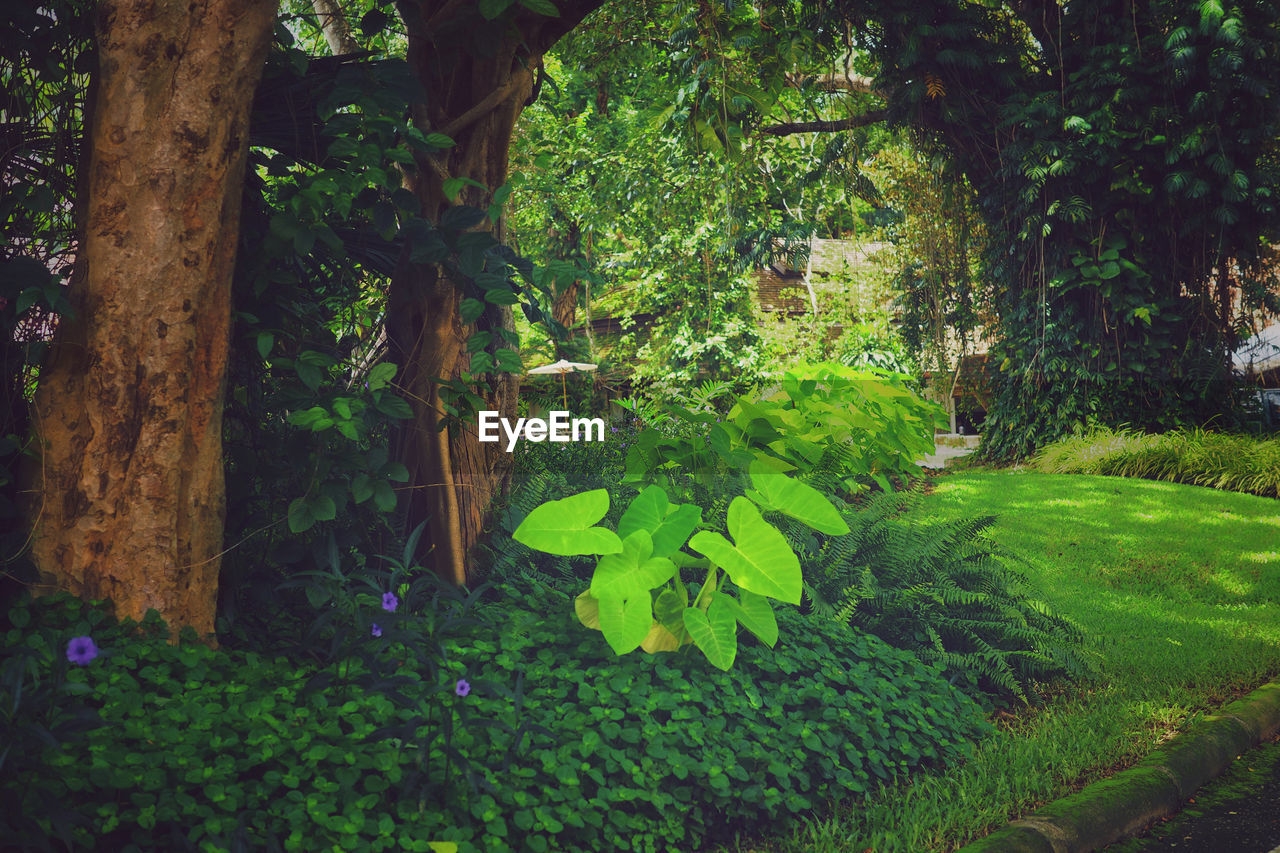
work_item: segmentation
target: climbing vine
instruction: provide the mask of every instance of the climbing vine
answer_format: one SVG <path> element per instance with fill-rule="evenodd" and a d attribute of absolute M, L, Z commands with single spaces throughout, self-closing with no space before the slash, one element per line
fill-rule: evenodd
<path fill-rule="evenodd" d="M 986 258 L 998 321 L 996 400 L 987 422 L 986 451 L 993 457 L 1017 457 L 1085 422 L 1128 423 L 1156 429 L 1203 421 L 1233 408 L 1230 356 L 1240 322 L 1255 308 L 1276 306 L 1274 279 L 1264 262 L 1266 248 L 1276 235 L 1277 150 L 1280 32 L 1276 7 L 1269 3 L 1178 0 L 1140 4 L 1087 0 L 1069 3 L 1019 3 L 1001 10 L 984 5 L 943 0 L 927 4 L 849 4 L 843 11 L 857 26 L 857 41 L 882 62 L 880 86 L 890 92 L 891 120 L 919 128 L 945 145 L 977 192 L 991 236 Z"/>

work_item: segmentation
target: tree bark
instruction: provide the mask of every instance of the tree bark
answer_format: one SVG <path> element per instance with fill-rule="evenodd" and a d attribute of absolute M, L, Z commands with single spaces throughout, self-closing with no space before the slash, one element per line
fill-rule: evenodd
<path fill-rule="evenodd" d="M 598 5 L 602 0 L 561 0 L 557 5 L 560 15 L 550 19 L 515 5 L 497 21 L 483 21 L 473 4 L 447 0 L 403 0 L 397 5 L 408 34 L 408 61 L 431 99 L 413 108 L 414 121 L 423 132 L 442 133 L 454 139 L 455 146 L 434 156 L 420 155 L 416 170 L 406 175 L 406 184 L 420 200 L 424 217 L 435 223 L 452 203 L 486 207 L 493 192 L 506 181 L 509 147 L 516 121 L 531 97 L 543 53 Z M 398 383 L 415 415 L 395 438 L 393 451 L 411 472 L 404 506 L 408 530 L 426 520 L 432 548 L 426 560 L 441 576 L 460 584 L 467 581 L 467 559 L 486 522 L 489 505 L 509 473 L 511 458 L 499 444 L 479 443 L 474 424 L 448 426 L 438 380 L 456 380 L 470 363 L 465 341 L 477 329 L 511 328 L 510 308 L 491 305 L 473 326 L 462 323 L 459 313 L 460 291 L 441 267 L 410 263 L 407 246 L 389 292 L 388 333 L 391 357 L 400 367 Z M 514 416 L 520 377 L 502 374 L 491 377 L 484 407 Z M 449 177 L 470 177 L 488 189 L 467 188 L 457 200 L 446 199 L 442 183 Z"/>
<path fill-rule="evenodd" d="M 131 0 L 103 0 L 97 9 L 98 77 L 88 141 L 90 148 L 83 233 L 69 295 L 75 314 L 61 324 L 34 401 L 34 428 L 43 452 L 34 476 L 32 555 L 41 575 L 41 592 L 59 588 L 86 599 L 111 599 L 117 616 L 140 619 L 154 607 L 175 631 L 187 625 L 212 642 L 225 508 L 221 446 L 222 400 L 229 342 L 230 298 L 252 96 L 264 62 L 277 4 L 268 0 L 208 0 L 201 4 Z"/>
<path fill-rule="evenodd" d="M 317 15 L 317 22 L 332 54 L 338 56 L 359 52 L 361 48 L 354 38 L 347 18 L 337 0 L 312 0 L 312 6 Z"/>

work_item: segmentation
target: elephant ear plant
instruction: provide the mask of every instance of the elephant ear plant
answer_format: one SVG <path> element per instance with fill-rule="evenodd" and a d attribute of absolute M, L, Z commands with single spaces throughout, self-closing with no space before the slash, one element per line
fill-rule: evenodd
<path fill-rule="evenodd" d="M 532 549 L 558 555 L 598 555 L 590 587 L 576 598 L 575 609 L 581 624 L 599 631 L 619 656 L 640 647 L 646 652 L 673 651 L 693 643 L 720 669 L 729 670 L 736 658 L 739 623 L 771 648 L 778 639 L 777 622 L 769 598 L 799 605 L 803 580 L 798 558 L 782 532 L 762 516 L 762 511 L 781 513 L 828 535 L 844 535 L 850 530 L 828 499 L 815 489 L 755 461 L 750 467 L 751 490 L 731 500 L 725 532 L 703 529 L 702 509 L 696 505 L 673 503 L 662 486 L 648 485 L 634 498 L 620 518 L 616 532 L 597 525 L 609 511 L 609 494 L 602 488 L 545 503 L 532 510 L 512 536 Z M 681 581 L 680 568 L 707 572 L 691 601 L 689 588 Z"/>

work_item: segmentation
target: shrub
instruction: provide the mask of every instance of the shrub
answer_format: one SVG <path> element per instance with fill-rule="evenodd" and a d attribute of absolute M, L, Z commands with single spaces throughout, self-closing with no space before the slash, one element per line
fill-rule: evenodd
<path fill-rule="evenodd" d="M 1194 430 L 1177 430 L 1162 434 L 1149 434 L 1123 429 L 1097 428 L 1089 432 L 1068 437 L 1043 448 L 1032 460 L 1034 468 L 1046 473 L 1073 473 L 1126 476 L 1190 484 L 1280 498 L 1280 440 Z"/>
<path fill-rule="evenodd" d="M 851 495 L 868 490 L 873 483 L 888 492 L 892 479 L 909 480 L 921 473 L 914 461 L 934 450 L 934 430 L 941 422 L 941 409 L 912 392 L 903 376 L 868 370 L 855 370 L 835 363 L 803 364 L 784 374 L 778 386 L 761 395 L 740 396 L 724 416 L 671 408 L 682 428 L 665 431 L 650 428 L 639 434 L 627 453 L 625 482 L 640 484 L 657 483 L 677 495 L 693 481 L 714 495 L 726 477 L 744 477 L 751 459 L 762 460 L 778 471 L 794 471 L 803 478 L 827 462 L 838 461 L 842 469 L 831 485 L 834 491 Z"/>
<path fill-rule="evenodd" d="M 860 512 L 847 513 L 851 535 L 817 542 L 810 538 L 808 550 L 801 549 L 807 596 L 814 612 L 872 633 L 896 648 L 911 651 L 923 660 L 943 666 L 949 678 L 968 693 L 989 702 L 983 695 L 1026 699 L 1032 682 L 1061 677 L 1084 677 L 1093 671 L 1081 648 L 1084 636 L 1076 625 L 1026 594 L 1024 578 L 1002 561 L 997 546 L 985 535 L 995 518 L 987 517 L 951 522 L 930 521 L 918 517 L 919 491 L 877 496 Z"/>
<path fill-rule="evenodd" d="M 381 685 L 368 681 L 357 663 L 327 681 L 283 659 L 166 642 L 102 624 L 93 629 L 100 658 L 67 674 L 106 725 L 43 749 L 19 774 L 6 771 L 0 789 L 18 808 L 4 811 L 6 845 L 38 849 L 53 832 L 50 804 L 67 803 L 87 823 L 70 829 L 79 847 L 105 849 L 429 850 L 428 840 L 455 840 L 461 850 L 687 849 L 753 823 L 808 812 L 827 794 L 862 791 L 921 765 L 957 760 L 989 729 L 976 705 L 913 657 L 835 623 L 814 623 L 790 610 L 779 614 L 791 643 L 775 651 L 746 646 L 738 672 L 719 673 L 699 655 L 615 658 L 589 630 L 563 622 L 547 625 L 543 613 L 568 606 L 545 589 L 518 593 L 525 606 L 489 605 L 505 630 L 464 647 L 450 642 L 439 683 L 403 667 Z M 30 618 L 13 621 L 3 640 L 6 659 L 24 647 L 38 652 L 46 676 L 66 635 L 86 627 L 73 602 L 43 600 L 19 606 Z M 454 779 L 457 760 L 465 755 L 476 788 Z M 497 685 L 516 681 L 514 695 Z M 412 700 L 404 708 L 390 694 Z"/>

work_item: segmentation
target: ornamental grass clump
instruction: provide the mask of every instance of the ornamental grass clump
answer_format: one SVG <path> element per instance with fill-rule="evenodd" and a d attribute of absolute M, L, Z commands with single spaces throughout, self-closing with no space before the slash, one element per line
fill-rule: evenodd
<path fill-rule="evenodd" d="M 1280 439 L 1211 432 L 1199 429 L 1177 430 L 1162 434 L 1148 434 L 1125 429 L 1096 428 L 1088 432 L 1068 437 L 1045 447 L 1034 457 L 1032 464 L 1037 470 L 1047 473 L 1076 473 L 1134 477 L 1175 482 L 1280 498 Z"/>

